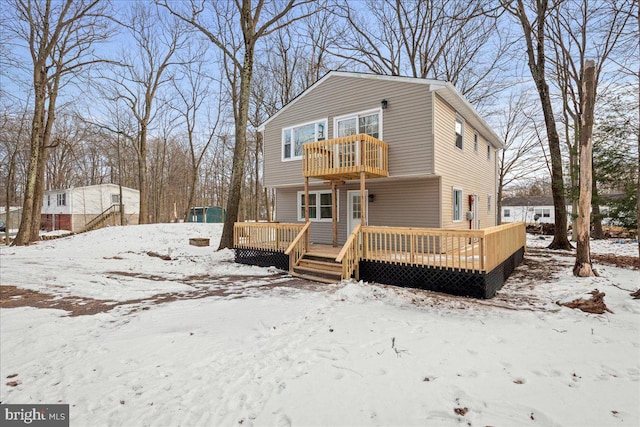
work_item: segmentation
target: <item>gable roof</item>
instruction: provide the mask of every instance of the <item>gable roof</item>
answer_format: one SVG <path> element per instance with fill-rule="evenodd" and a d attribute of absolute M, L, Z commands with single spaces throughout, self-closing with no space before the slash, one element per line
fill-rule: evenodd
<path fill-rule="evenodd" d="M 330 78 L 339 76 L 342 77 L 357 78 L 373 80 L 382 80 L 403 82 L 407 83 L 429 85 L 432 91 L 439 95 L 457 111 L 496 148 L 504 148 L 503 143 L 501 139 L 478 113 L 475 109 L 457 89 L 449 82 L 437 80 L 408 77 L 380 75 L 354 72 L 334 71 L 330 71 L 302 92 L 259 126 L 258 131 L 263 132 L 266 125 L 285 111 L 293 106 L 300 99 L 310 93 Z"/>
<path fill-rule="evenodd" d="M 119 185 L 111 183 L 104 183 L 102 184 L 98 184 L 86 186 L 65 188 L 63 189 L 57 189 L 45 190 L 44 194 L 50 194 L 64 192 L 82 192 L 86 191 L 99 190 L 101 191 L 109 188 L 117 190 L 119 189 Z M 123 186 L 122 185 L 122 189 L 126 191 L 139 192 L 139 190 Z"/>
<path fill-rule="evenodd" d="M 511 206 L 552 206 L 554 205 L 552 196 L 527 196 L 525 197 L 507 197 L 502 200 L 502 207 Z"/>

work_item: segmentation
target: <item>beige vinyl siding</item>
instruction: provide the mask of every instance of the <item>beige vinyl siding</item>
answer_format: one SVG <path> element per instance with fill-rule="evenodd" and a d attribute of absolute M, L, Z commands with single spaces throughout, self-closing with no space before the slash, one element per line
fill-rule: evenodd
<path fill-rule="evenodd" d="M 491 147 L 491 159 L 487 160 L 487 140 L 479 131 L 478 151 L 474 151 L 474 134 L 476 130 L 464 119 L 463 150 L 458 149 L 455 145 L 455 131 L 454 125 L 456 116 L 462 117 L 448 104 L 436 94 L 434 101 L 435 108 L 434 125 L 435 149 L 435 173 L 441 176 L 442 224 L 442 228 L 469 229 L 469 223 L 466 219 L 466 213 L 469 209 L 468 195 L 477 194 L 479 228 L 485 228 L 496 224 L 496 202 L 497 184 L 496 152 L 495 148 Z M 453 222 L 453 187 L 462 189 L 463 195 L 462 222 Z M 491 195 L 491 213 L 487 209 L 487 195 Z"/>
<path fill-rule="evenodd" d="M 389 171 L 391 177 L 433 173 L 432 125 L 432 96 L 427 84 L 366 78 L 339 76 L 330 77 L 299 98 L 265 126 L 264 137 L 265 164 L 264 168 L 265 186 L 272 187 L 303 184 L 302 160 L 282 161 L 282 128 L 317 120 L 328 119 L 327 138 L 332 138 L 334 134 L 334 117 L 380 108 L 380 102 L 385 98 L 388 102 L 388 108 L 382 111 L 382 139 L 389 144 Z"/>
<path fill-rule="evenodd" d="M 440 192 L 440 183 L 438 177 L 407 180 L 383 179 L 369 180 L 366 184 L 369 194 L 375 195 L 375 200 L 368 203 L 368 225 L 439 228 L 440 224 L 439 202 Z M 300 187 L 277 188 L 276 193 L 276 220 L 283 223 L 297 223 L 297 192 L 304 189 Z M 338 186 L 339 196 L 339 206 L 338 239 L 341 244 L 347 239 L 347 218 L 348 212 L 347 199 L 349 190 L 359 190 L 359 183 L 348 183 Z M 332 222 L 313 222 L 311 228 L 311 240 L 316 243 L 332 244 Z M 329 185 L 310 186 L 310 191 L 321 190 L 329 190 Z"/>

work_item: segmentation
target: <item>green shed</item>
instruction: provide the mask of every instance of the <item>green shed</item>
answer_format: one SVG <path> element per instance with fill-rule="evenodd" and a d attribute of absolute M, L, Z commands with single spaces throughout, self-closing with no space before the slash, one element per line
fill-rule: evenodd
<path fill-rule="evenodd" d="M 200 223 L 204 222 L 209 223 L 221 223 L 225 221 L 226 212 L 223 208 L 216 206 L 210 206 L 206 207 L 195 207 L 191 208 L 189 218 L 189 222 L 195 222 Z"/>

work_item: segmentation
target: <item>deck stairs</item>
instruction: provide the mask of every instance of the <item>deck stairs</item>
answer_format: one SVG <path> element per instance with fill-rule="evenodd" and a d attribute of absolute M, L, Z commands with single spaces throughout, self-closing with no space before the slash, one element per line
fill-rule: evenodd
<path fill-rule="evenodd" d="M 305 253 L 294 267 L 291 273 L 293 276 L 314 281 L 333 284 L 342 281 L 342 264 L 335 261 L 335 254 L 311 250 L 310 252 Z"/>

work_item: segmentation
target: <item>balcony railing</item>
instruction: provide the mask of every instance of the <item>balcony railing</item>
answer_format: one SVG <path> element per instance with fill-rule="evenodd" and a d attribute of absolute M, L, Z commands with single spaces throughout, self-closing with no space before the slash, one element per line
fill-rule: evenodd
<path fill-rule="evenodd" d="M 362 171 L 367 178 L 388 177 L 388 144 L 367 134 L 357 134 L 349 136 L 303 144 L 303 164 L 305 177 L 332 180 L 358 179 Z"/>

